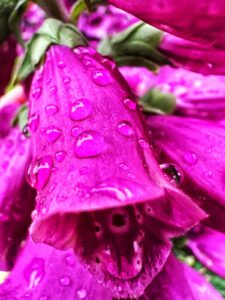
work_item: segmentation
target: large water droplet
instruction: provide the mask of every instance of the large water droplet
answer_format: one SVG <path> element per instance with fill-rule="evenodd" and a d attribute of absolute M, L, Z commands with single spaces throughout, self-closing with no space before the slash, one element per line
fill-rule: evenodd
<path fill-rule="evenodd" d="M 92 110 L 92 105 L 89 100 L 85 99 L 81 99 L 77 100 L 73 103 L 72 104 L 70 111 L 70 115 L 71 119 L 75 121 L 79 121 L 84 119 L 88 117 L 91 114 Z"/>
<path fill-rule="evenodd" d="M 166 164 L 161 164 L 160 167 L 164 173 L 166 178 L 168 179 L 170 183 L 175 185 L 178 186 L 181 182 L 183 178 L 183 175 L 181 170 L 175 165 L 171 163 L 164 163 Z"/>
<path fill-rule="evenodd" d="M 68 276 L 62 276 L 59 280 L 61 284 L 61 285 L 66 286 L 70 286 L 71 284 L 71 278 Z"/>
<path fill-rule="evenodd" d="M 65 159 L 66 153 L 65 151 L 59 151 L 55 153 L 55 158 L 58 163 L 60 163 Z"/>
<path fill-rule="evenodd" d="M 131 123 L 127 121 L 123 121 L 119 123 L 117 127 L 117 131 L 121 134 L 125 136 L 130 136 L 134 135 L 134 131 L 131 124 L 129 124 Z"/>
<path fill-rule="evenodd" d="M 184 161 L 188 164 L 190 165 L 194 165 L 197 161 L 197 157 L 195 153 L 191 152 L 186 152 L 183 157 Z"/>
<path fill-rule="evenodd" d="M 96 156 L 100 154 L 106 149 L 107 145 L 105 140 L 103 136 L 97 131 L 93 130 L 89 130 L 84 132 L 79 135 L 75 143 L 74 151 L 77 156 L 82 158 L 87 157 L 92 157 Z"/>
<path fill-rule="evenodd" d="M 50 142 L 54 142 L 58 140 L 62 133 L 62 131 L 58 128 L 54 126 L 51 126 L 47 128 L 46 131 L 46 136 L 48 141 Z"/>
<path fill-rule="evenodd" d="M 85 299 L 87 295 L 87 293 L 85 289 L 81 289 L 77 291 L 77 295 L 79 299 Z"/>
<path fill-rule="evenodd" d="M 56 114 L 58 112 L 59 108 L 56 106 L 52 104 L 48 104 L 47 106 L 46 104 L 45 111 L 47 116 L 52 116 Z"/>
<path fill-rule="evenodd" d="M 136 110 L 137 106 L 137 103 L 132 100 L 128 98 L 123 101 L 125 106 L 129 109 L 132 110 Z"/>
<path fill-rule="evenodd" d="M 51 156 L 46 156 L 36 161 L 31 163 L 28 169 L 27 176 L 27 180 L 30 185 L 38 190 L 43 189 L 47 183 L 50 177 L 52 168 L 53 166 L 53 161 Z"/>
<path fill-rule="evenodd" d="M 31 115 L 29 119 L 29 129 L 34 132 L 36 132 L 37 128 L 38 128 L 39 120 L 39 115 L 36 113 L 35 113 Z"/>
<path fill-rule="evenodd" d="M 24 278 L 28 281 L 29 285 L 29 289 L 33 289 L 32 288 L 37 286 L 43 278 L 45 274 L 45 263 L 44 259 L 36 257 L 31 262 L 24 270 Z"/>
<path fill-rule="evenodd" d="M 94 83 L 95 83 L 100 86 L 106 86 L 110 84 L 111 82 L 112 84 L 112 78 L 110 74 L 107 70 L 103 69 L 97 69 L 92 72 L 91 77 Z"/>

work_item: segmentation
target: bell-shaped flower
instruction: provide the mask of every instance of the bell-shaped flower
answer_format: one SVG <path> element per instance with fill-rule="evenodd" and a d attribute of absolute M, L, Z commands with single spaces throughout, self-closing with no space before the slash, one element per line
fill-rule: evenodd
<path fill-rule="evenodd" d="M 162 164 L 172 164 L 171 171 L 174 174 L 180 174 L 180 184 L 181 188 L 201 205 L 208 213 L 211 217 L 206 221 L 209 225 L 225 233 L 224 221 L 225 211 L 225 195 L 224 197 L 225 184 L 224 169 L 225 171 L 224 152 L 225 146 L 224 144 L 225 130 L 223 123 L 216 121 L 211 121 L 200 119 L 189 118 L 173 116 L 153 116 L 147 118 L 147 123 L 160 150 L 161 148 L 160 159 Z"/>
<path fill-rule="evenodd" d="M 37 189 L 37 214 L 31 229 L 32 238 L 37 242 L 43 242 L 61 249 L 72 248 L 86 263 L 93 274 L 113 288 L 116 295 L 126 297 L 130 295 L 141 295 L 146 286 L 161 269 L 170 252 L 170 238 L 181 234 L 206 216 L 191 200 L 166 179 L 156 160 L 146 132 L 142 124 L 141 115 L 134 96 L 113 62 L 101 56 L 91 48 L 81 47 L 72 50 L 65 46 L 52 45 L 47 53 L 44 65 L 35 73 L 30 94 L 30 119 L 29 124 L 31 131 L 32 148 L 34 159 L 28 170 L 28 179 L 31 185 Z"/>
<path fill-rule="evenodd" d="M 0 166 L 0 270 L 7 270 L 12 267 L 16 254 L 21 242 L 26 236 L 28 227 L 31 221 L 30 214 L 34 207 L 34 202 L 35 196 L 34 192 L 27 183 L 25 177 L 25 172 L 30 160 L 30 143 L 20 131 L 18 128 L 14 128 L 10 127 L 12 118 L 15 114 L 16 105 L 12 104 L 5 107 L 0 110 L 0 155 L 1 159 Z"/>

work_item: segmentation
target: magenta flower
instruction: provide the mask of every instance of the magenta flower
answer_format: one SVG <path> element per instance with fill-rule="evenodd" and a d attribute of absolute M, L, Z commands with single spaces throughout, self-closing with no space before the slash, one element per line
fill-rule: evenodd
<path fill-rule="evenodd" d="M 28 227 L 31 221 L 30 215 L 33 208 L 35 195 L 25 180 L 25 173 L 30 157 L 30 144 L 17 128 L 9 130 L 11 119 L 15 113 L 15 105 L 13 105 L 0 109 L 0 122 L 1 126 L 0 137 L 0 154 L 1 158 L 0 169 L 0 270 L 6 270 L 13 265 L 17 252 L 21 242 L 25 237 L 27 232 Z"/>
<path fill-rule="evenodd" d="M 112 296 L 110 295 L 110 291 L 102 288 L 85 268 L 78 260 L 71 250 L 65 251 L 60 251 L 43 244 L 35 244 L 29 239 L 28 239 L 18 258 L 15 266 L 8 279 L 1 285 L 0 294 L 0 299 L 4 300 L 25 299 L 35 299 L 46 300 L 50 299 L 59 300 L 66 299 L 64 300 L 97 299 L 112 300 Z"/>
<path fill-rule="evenodd" d="M 126 297 L 131 294 L 141 295 L 145 287 L 162 268 L 170 251 L 170 238 L 181 234 L 206 216 L 193 202 L 166 179 L 155 159 L 145 131 L 142 125 L 135 97 L 118 71 L 113 62 L 99 55 L 91 48 L 80 47 L 74 51 L 64 46 L 52 46 L 48 52 L 44 66 L 36 73 L 32 84 L 30 98 L 30 125 L 34 159 L 28 171 L 28 179 L 31 185 L 37 189 L 37 214 L 31 229 L 33 241 L 46 243 L 60 249 L 72 248 L 88 265 L 91 272 L 112 287 L 116 295 Z"/>
<path fill-rule="evenodd" d="M 176 258 L 171 255 L 168 259 L 163 270 L 154 280 L 150 286 L 146 289 L 145 294 L 141 300 L 181 300 L 187 299 L 200 300 L 222 300 L 223 298 L 215 288 L 201 275 L 195 270 L 183 263 L 179 262 Z"/>
<path fill-rule="evenodd" d="M 198 119 L 175 117 L 177 116 L 157 116 L 148 118 L 147 123 L 152 132 L 153 136 L 161 150 L 161 162 L 166 163 L 172 163 L 179 167 L 180 173 L 184 175 L 181 181 L 181 187 L 209 213 L 210 217 L 206 222 L 212 227 L 225 233 L 224 221 L 225 213 L 225 205 L 224 190 L 225 186 L 224 175 L 224 132 L 225 128 L 223 124 L 219 122 L 215 122 Z"/>
<path fill-rule="evenodd" d="M 195 0 L 187 1 L 182 0 L 178 3 L 174 0 L 169 1 L 165 0 L 161 1 L 157 0 L 133 0 L 129 1 L 121 0 L 109 0 L 110 3 L 136 16 L 146 22 L 163 30 L 187 39 L 195 41 L 209 45 L 213 45 L 224 48 L 225 44 L 224 40 L 225 34 L 224 27 L 225 29 L 225 20 L 224 16 L 225 6 L 225 2 L 221 0 L 207 0 L 203 2 L 205 3 L 199 2 L 197 4 Z"/>
<path fill-rule="evenodd" d="M 225 278 L 225 260 L 224 256 L 225 246 L 225 234 L 222 233 L 205 226 L 199 226 L 194 229 L 189 235 L 188 244 L 187 244 L 199 261 L 209 269 L 220 276 Z"/>

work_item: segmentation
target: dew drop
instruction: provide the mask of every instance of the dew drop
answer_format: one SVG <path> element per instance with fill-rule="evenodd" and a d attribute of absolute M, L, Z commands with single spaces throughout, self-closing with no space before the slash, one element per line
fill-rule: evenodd
<path fill-rule="evenodd" d="M 67 255 L 65 258 L 66 264 L 71 267 L 74 267 L 75 265 L 75 259 L 74 255 Z"/>
<path fill-rule="evenodd" d="M 142 138 L 138 140 L 138 142 L 141 147 L 141 148 L 146 149 L 148 149 L 150 146 L 148 141 Z"/>
<path fill-rule="evenodd" d="M 48 300 L 50 298 L 47 296 L 44 295 L 40 296 L 39 300 Z"/>
<path fill-rule="evenodd" d="M 79 135 L 75 143 L 75 144 L 74 150 L 77 157 L 83 158 L 88 157 L 92 157 L 96 156 L 100 154 L 106 149 L 107 145 L 105 140 L 103 136 L 97 131 L 93 130 L 89 130 L 84 132 Z"/>
<path fill-rule="evenodd" d="M 51 95 L 55 95 L 57 91 L 57 87 L 55 86 L 51 86 L 49 90 Z"/>
<path fill-rule="evenodd" d="M 82 127 L 76 126 L 71 129 L 71 133 L 73 137 L 77 137 L 82 133 L 83 129 Z"/>
<path fill-rule="evenodd" d="M 92 72 L 91 77 L 94 83 L 95 83 L 100 86 L 105 86 L 109 85 L 112 81 L 111 75 L 110 74 L 107 70 L 103 69 L 96 69 L 96 70 Z"/>
<path fill-rule="evenodd" d="M 175 185 L 178 186 L 181 182 L 183 178 L 183 175 L 181 170 L 175 165 L 171 163 L 164 163 L 166 164 L 161 164 L 160 167 L 165 175 L 165 176 L 169 181 L 170 183 Z"/>
<path fill-rule="evenodd" d="M 59 151 L 55 153 L 55 158 L 58 163 L 60 163 L 65 159 L 66 153 L 65 151 Z"/>
<path fill-rule="evenodd" d="M 54 142 L 58 140 L 62 133 L 62 131 L 56 127 L 55 126 L 51 126 L 47 128 L 46 131 L 46 137 L 49 143 L 50 142 Z"/>
<path fill-rule="evenodd" d="M 186 152 L 183 157 L 184 161 L 188 164 L 190 165 L 194 165 L 197 161 L 197 157 L 195 153 L 191 152 Z"/>
<path fill-rule="evenodd" d="M 31 261 L 31 262 L 24 270 L 24 278 L 28 281 L 29 285 L 29 289 L 31 289 L 34 287 L 38 286 L 38 285 L 41 281 L 43 278 L 45 274 L 45 263 L 44 259 L 36 257 Z"/>
<path fill-rule="evenodd" d="M 70 111 L 70 118 L 75 121 L 79 121 L 84 119 L 88 117 L 91 114 L 92 110 L 92 105 L 89 100 L 85 99 L 80 99 L 78 100 L 77 100 L 73 103 L 72 103 Z"/>
<path fill-rule="evenodd" d="M 132 100 L 128 98 L 123 101 L 123 102 L 126 107 L 131 110 L 136 110 L 137 108 L 137 103 Z"/>
<path fill-rule="evenodd" d="M 46 156 L 36 161 L 31 163 L 28 169 L 27 174 L 27 180 L 30 185 L 38 190 L 43 189 L 47 183 L 50 177 L 52 168 L 53 166 L 53 161 L 51 156 Z"/>
<path fill-rule="evenodd" d="M 65 76 L 63 80 L 64 84 L 68 85 L 66 84 L 69 84 L 71 82 L 71 78 L 67 76 L 66 78 Z"/>
<path fill-rule="evenodd" d="M 31 115 L 29 119 L 29 129 L 34 132 L 36 132 L 37 129 L 39 124 L 39 114 L 35 113 Z"/>
<path fill-rule="evenodd" d="M 52 116 L 56 114 L 59 110 L 60 109 L 56 106 L 52 104 L 48 104 L 47 106 L 46 104 L 45 111 L 47 116 Z"/>
<path fill-rule="evenodd" d="M 61 284 L 61 285 L 66 286 L 70 286 L 71 284 L 71 278 L 68 276 L 62 276 L 59 280 Z"/>
<path fill-rule="evenodd" d="M 59 69 L 62 69 L 66 67 L 66 65 L 64 61 L 59 61 L 58 64 L 57 64 Z"/>
<path fill-rule="evenodd" d="M 23 135 L 27 138 L 30 138 L 30 129 L 28 125 L 28 124 L 24 126 L 22 131 Z"/>
<path fill-rule="evenodd" d="M 77 295 L 79 299 L 85 299 L 87 295 L 87 293 L 85 289 L 81 289 L 77 291 Z"/>
<path fill-rule="evenodd" d="M 40 97 L 42 92 L 42 88 L 41 87 L 37 87 L 32 90 L 32 95 L 33 99 L 38 100 Z"/>
<path fill-rule="evenodd" d="M 121 134 L 125 136 L 132 136 L 134 135 L 134 131 L 131 124 L 129 124 L 131 123 L 127 121 L 123 121 L 119 123 L 117 127 L 117 131 Z"/>

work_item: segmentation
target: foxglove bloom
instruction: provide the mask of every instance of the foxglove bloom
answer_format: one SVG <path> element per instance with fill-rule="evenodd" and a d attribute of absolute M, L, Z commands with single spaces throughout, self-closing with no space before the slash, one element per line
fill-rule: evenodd
<path fill-rule="evenodd" d="M 161 269 L 170 251 L 169 238 L 183 233 L 207 215 L 166 179 L 155 159 L 145 131 L 142 126 L 140 116 L 134 96 L 112 61 L 101 56 L 92 49 L 84 47 L 77 48 L 74 52 L 68 47 L 54 45 L 49 49 L 44 66 L 35 75 L 32 85 L 30 97 L 30 124 L 34 158 L 28 170 L 28 179 L 31 185 L 38 190 L 37 203 L 37 215 L 30 231 L 34 241 L 47 243 L 61 249 L 73 248 L 78 255 L 88 264 L 90 271 L 113 288 L 116 295 L 126 297 L 130 295 L 141 295 L 145 287 Z"/>
<path fill-rule="evenodd" d="M 224 256 L 225 246 L 225 234 L 222 233 L 205 226 L 198 226 L 190 233 L 187 245 L 193 252 L 200 262 L 209 269 L 220 276 L 225 278 L 225 260 Z"/>
<path fill-rule="evenodd" d="M 29 239 L 28 239 L 18 258 L 15 266 L 9 277 L 0 287 L 0 300 L 28 299 L 49 300 L 47 299 L 62 300 L 101 299 L 108 300 L 112 300 L 112 296 L 110 295 L 110 291 L 102 288 L 78 260 L 71 250 L 63 251 L 57 250 L 49 246 L 42 244 L 35 244 Z"/>
<path fill-rule="evenodd" d="M 222 300 L 223 298 L 215 288 L 201 275 L 195 270 L 183 263 L 179 262 L 176 258 L 171 255 L 168 259 L 162 272 L 156 277 L 152 283 L 146 290 L 144 295 L 140 300 L 182 300 L 186 299 L 201 300 L 206 300 L 210 299 L 215 300 Z"/>
<path fill-rule="evenodd" d="M 121 0 L 109 0 L 110 3 L 134 15 L 148 23 L 154 26 L 184 38 L 206 44 L 207 45 L 213 45 L 224 48 L 225 44 L 224 40 L 225 34 L 224 27 L 225 29 L 225 17 L 224 19 L 225 4 L 223 0 L 207 0 L 198 3 L 194 0 L 187 1 L 181 0 L 178 4 L 176 0 L 165 0 L 161 1 L 157 0 L 133 0 L 129 1 Z"/>
<path fill-rule="evenodd" d="M 216 122 L 205 120 L 171 116 L 156 116 L 148 118 L 147 123 L 152 133 L 155 140 L 162 151 L 160 159 L 162 163 L 172 163 L 181 168 L 180 173 L 183 173 L 183 181 L 181 181 L 181 187 L 209 213 L 210 217 L 206 222 L 214 228 L 225 233 L 224 221 L 225 211 L 225 203 L 224 190 L 225 186 L 224 171 L 224 138 L 225 126 L 220 122 Z"/>
<path fill-rule="evenodd" d="M 0 270 L 6 270 L 12 266 L 18 249 L 22 240 L 25 238 L 30 221 L 30 214 L 34 206 L 34 192 L 27 183 L 25 177 L 25 173 L 30 157 L 30 144 L 22 134 L 18 128 L 10 129 L 11 119 L 15 113 L 15 105 L 11 105 L 0 110 L 0 122 L 1 126 L 0 135 L 0 155 L 1 159 L 0 170 Z"/>

